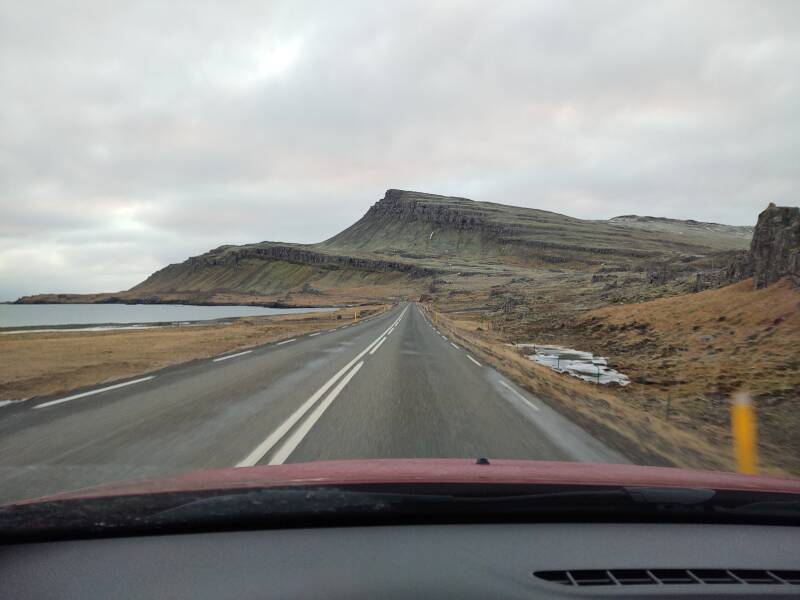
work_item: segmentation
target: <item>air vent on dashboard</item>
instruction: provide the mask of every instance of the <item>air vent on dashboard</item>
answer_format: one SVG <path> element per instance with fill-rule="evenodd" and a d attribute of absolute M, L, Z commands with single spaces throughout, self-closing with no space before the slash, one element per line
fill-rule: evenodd
<path fill-rule="evenodd" d="M 535 577 L 553 583 L 572 586 L 616 586 L 639 585 L 712 584 L 747 584 L 756 585 L 769 584 L 800 585 L 800 571 L 790 570 L 704 569 L 612 569 L 610 570 L 573 570 L 539 571 L 532 573 Z"/>

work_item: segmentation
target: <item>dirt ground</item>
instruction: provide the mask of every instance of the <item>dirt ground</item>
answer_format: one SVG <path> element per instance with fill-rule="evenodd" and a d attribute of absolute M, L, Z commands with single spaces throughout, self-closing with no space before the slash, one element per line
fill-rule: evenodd
<path fill-rule="evenodd" d="M 20 400 L 38 396 L 63 393 L 85 386 L 103 383 L 144 373 L 191 360 L 207 358 L 231 351 L 249 348 L 269 342 L 335 326 L 346 320 L 352 321 L 357 310 L 361 318 L 382 310 L 384 306 L 372 305 L 327 312 L 244 318 L 228 324 L 170 327 L 150 329 L 111 331 L 67 331 L 0 335 L 0 400 Z"/>

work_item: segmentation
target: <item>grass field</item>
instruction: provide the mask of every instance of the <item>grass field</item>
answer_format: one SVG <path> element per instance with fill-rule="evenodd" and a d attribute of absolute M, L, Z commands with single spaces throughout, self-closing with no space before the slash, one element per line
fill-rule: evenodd
<path fill-rule="evenodd" d="M 352 321 L 356 309 L 362 317 L 383 309 L 375 305 L 330 312 L 243 318 L 229 324 L 171 327 L 152 329 L 108 331 L 67 331 L 0 335 L 0 400 L 20 400 L 37 396 L 63 393 L 85 386 L 107 382 L 144 373 L 187 361 L 205 358 L 335 326 L 345 320 Z"/>

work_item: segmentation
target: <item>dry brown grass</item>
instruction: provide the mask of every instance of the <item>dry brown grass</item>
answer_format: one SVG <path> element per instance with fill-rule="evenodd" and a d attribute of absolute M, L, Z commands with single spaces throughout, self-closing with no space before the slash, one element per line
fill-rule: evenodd
<path fill-rule="evenodd" d="M 438 323 L 464 345 L 524 387 L 604 441 L 638 463 L 730 470 L 734 469 L 728 425 L 727 403 L 719 408 L 720 418 L 712 422 L 694 418 L 676 401 L 667 415 L 667 397 L 643 400 L 642 385 L 633 384 L 627 388 L 602 388 L 535 364 L 516 349 L 505 344 L 500 333 L 486 330 L 476 318 L 452 317 L 437 313 Z M 762 471 L 776 474 L 800 473 L 796 455 L 792 460 L 781 457 L 767 442 L 768 451 L 763 456 Z M 636 305 L 604 309 L 612 312 L 632 308 L 640 317 L 647 313 L 651 301 L 636 309 Z M 790 307 L 791 302 L 769 303 L 774 309 Z M 662 322 L 666 332 L 671 330 L 666 315 Z M 786 290 L 781 287 L 773 294 L 783 298 Z M 725 303 L 711 292 L 712 303 Z M 661 300 L 665 308 L 671 300 Z M 615 315 L 621 319 L 621 311 Z M 737 288 L 734 293 L 744 292 Z"/>
<path fill-rule="evenodd" d="M 97 332 L 85 331 L 67 331 L 0 335 L 0 400 L 17 400 L 35 396 L 63 393 L 85 386 L 111 381 L 144 373 L 175 364 L 197 359 L 207 358 L 231 351 L 244 349 L 279 339 L 327 328 L 341 323 L 337 316 L 351 320 L 356 309 L 362 317 L 381 309 L 375 305 L 325 313 L 310 313 L 239 319 L 231 324 Z"/>
<path fill-rule="evenodd" d="M 760 449 L 764 464 L 796 472 L 800 472 L 800 368 L 800 295 L 787 280 L 761 290 L 754 290 L 751 280 L 715 290 L 638 304 L 610 307 L 592 311 L 579 321 L 570 334 L 575 343 L 614 358 L 615 366 L 630 375 L 634 383 L 619 394 L 651 413 L 670 402 L 670 420 L 683 429 L 694 432 L 716 446 L 730 447 L 728 403 L 732 392 L 743 389 L 753 395 L 759 417 Z"/>

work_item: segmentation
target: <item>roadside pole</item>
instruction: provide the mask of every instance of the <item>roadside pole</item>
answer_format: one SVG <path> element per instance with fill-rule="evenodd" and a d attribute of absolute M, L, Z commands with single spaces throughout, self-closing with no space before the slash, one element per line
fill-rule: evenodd
<path fill-rule="evenodd" d="M 751 397 L 745 392 L 737 392 L 732 399 L 731 409 L 734 450 L 737 466 L 737 471 L 748 474 L 755 474 L 757 470 L 757 444 L 756 419 Z"/>

